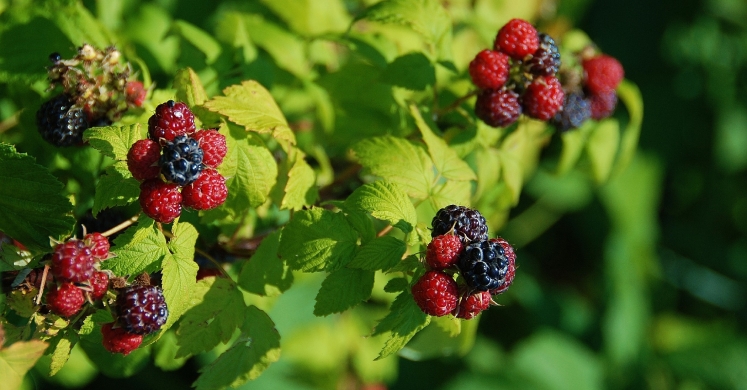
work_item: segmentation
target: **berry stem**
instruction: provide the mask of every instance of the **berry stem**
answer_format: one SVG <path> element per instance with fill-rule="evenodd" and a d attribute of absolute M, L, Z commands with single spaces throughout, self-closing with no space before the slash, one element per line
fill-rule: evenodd
<path fill-rule="evenodd" d="M 39 291 L 35 299 L 35 304 L 38 305 L 40 304 L 46 282 L 47 274 L 48 276 L 49 265 L 45 264 L 42 275 L 41 283 L 39 289 Z"/>
<path fill-rule="evenodd" d="M 388 225 L 377 233 L 377 237 L 381 237 L 385 235 L 390 231 L 391 231 L 393 227 L 392 225 Z"/>
<path fill-rule="evenodd" d="M 447 106 L 439 109 L 434 109 L 434 115 L 437 117 L 450 112 L 462 105 L 466 101 L 477 94 L 480 91 L 474 90 L 459 98 Z"/>
<path fill-rule="evenodd" d="M 101 236 L 107 237 L 120 231 L 128 227 L 134 223 L 138 220 L 140 214 L 138 214 L 126 220 L 114 227 L 100 234 L 103 235 Z"/>

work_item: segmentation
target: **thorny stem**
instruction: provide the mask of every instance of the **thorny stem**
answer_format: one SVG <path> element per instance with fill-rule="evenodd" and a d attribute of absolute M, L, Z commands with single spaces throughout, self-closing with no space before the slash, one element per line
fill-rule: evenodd
<path fill-rule="evenodd" d="M 140 214 L 138 214 L 124 221 L 116 226 L 102 233 L 101 234 L 106 237 L 110 237 L 109 236 L 118 232 L 128 227 L 134 223 L 138 220 Z"/>

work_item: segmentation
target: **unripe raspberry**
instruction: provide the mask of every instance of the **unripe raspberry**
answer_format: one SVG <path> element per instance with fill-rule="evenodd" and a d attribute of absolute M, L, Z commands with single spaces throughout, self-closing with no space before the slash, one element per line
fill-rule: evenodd
<path fill-rule="evenodd" d="M 226 138 L 215 129 L 209 129 L 205 130 L 200 130 L 193 134 L 192 138 L 196 140 L 203 151 L 203 158 L 202 163 L 211 168 L 215 168 L 221 164 L 227 152 Z"/>
<path fill-rule="evenodd" d="M 510 65 L 508 56 L 500 52 L 489 50 L 483 50 L 476 55 L 469 65 L 469 73 L 474 85 L 481 89 L 499 89 L 505 84 L 509 76 Z"/>
<path fill-rule="evenodd" d="M 128 102 L 137 107 L 141 107 L 147 95 L 147 91 L 144 87 L 143 83 L 135 80 L 127 82 L 125 86 L 125 94 L 127 102 Z"/>
<path fill-rule="evenodd" d="M 58 281 L 65 282 L 81 283 L 87 281 L 93 275 L 95 259 L 90 248 L 81 240 L 72 239 L 66 242 L 61 243 L 56 246 L 51 262 L 51 272 Z"/>
<path fill-rule="evenodd" d="M 426 252 L 426 262 L 432 269 L 441 270 L 455 266 L 458 261 L 458 257 L 463 248 L 461 240 L 457 235 L 444 234 L 436 237 L 428 244 Z"/>
<path fill-rule="evenodd" d="M 535 79 L 526 89 L 523 99 L 523 103 L 524 113 L 536 119 L 545 121 L 549 120 L 559 111 L 563 104 L 564 100 L 564 93 L 561 84 L 558 79 L 552 76 L 543 76 Z"/>
<path fill-rule="evenodd" d="M 103 236 L 101 233 L 95 232 L 86 235 L 83 240 L 84 242 L 91 250 L 92 255 L 98 260 L 104 260 L 108 258 L 109 254 L 110 245 L 107 237 Z"/>
<path fill-rule="evenodd" d="M 126 356 L 141 345 L 143 337 L 142 335 L 129 333 L 125 329 L 120 327 L 114 328 L 115 323 L 108 323 L 103 325 L 101 329 L 103 346 L 109 351 L 113 353 L 119 353 Z"/>
<path fill-rule="evenodd" d="M 539 47 L 539 39 L 537 31 L 529 22 L 521 19 L 512 19 L 501 28 L 498 33 L 494 44 L 494 48 L 505 53 L 515 59 L 520 60 L 536 51 Z"/>
<path fill-rule="evenodd" d="M 165 223 L 170 223 L 180 215 L 181 209 L 182 196 L 179 191 L 179 186 L 173 183 L 166 183 L 158 179 L 150 179 L 143 182 L 140 186 L 141 191 L 139 201 L 144 213 L 158 222 Z"/>
<path fill-rule="evenodd" d="M 198 179 L 192 183 L 184 187 L 181 194 L 184 206 L 197 210 L 208 210 L 219 206 L 224 203 L 227 198 L 228 193 L 224 177 L 214 169 L 205 169 Z"/>
<path fill-rule="evenodd" d="M 50 311 L 63 317 L 71 317 L 80 311 L 81 308 L 85 302 L 85 298 L 82 291 L 72 283 L 64 283 L 59 286 L 53 286 L 47 295 L 47 306 Z"/>
<path fill-rule="evenodd" d="M 158 162 L 161 152 L 161 148 L 158 142 L 150 139 L 143 139 L 135 142 L 128 152 L 127 159 L 128 168 L 135 179 L 141 181 L 158 177 L 160 169 Z"/>
<path fill-rule="evenodd" d="M 600 55 L 583 61 L 582 64 L 586 75 L 585 84 L 586 89 L 592 94 L 596 94 L 615 90 L 624 77 L 624 69 L 618 60 L 613 57 L 606 55 Z"/>
<path fill-rule="evenodd" d="M 519 101 L 519 95 L 512 90 L 483 90 L 478 94 L 475 106 L 475 113 L 478 118 L 491 127 L 505 127 L 515 122 L 519 117 L 522 111 L 521 105 Z"/>
<path fill-rule="evenodd" d="M 492 297 L 490 293 L 486 291 L 478 291 L 461 299 L 458 306 L 453 313 L 457 318 L 467 319 L 471 319 L 478 315 L 481 312 L 487 309 L 490 305 Z"/>
<path fill-rule="evenodd" d="M 458 291 L 457 285 L 453 278 L 442 271 L 432 270 L 426 272 L 412 287 L 412 294 L 417 304 L 425 314 L 436 316 L 443 316 L 449 314 L 457 307 Z"/>

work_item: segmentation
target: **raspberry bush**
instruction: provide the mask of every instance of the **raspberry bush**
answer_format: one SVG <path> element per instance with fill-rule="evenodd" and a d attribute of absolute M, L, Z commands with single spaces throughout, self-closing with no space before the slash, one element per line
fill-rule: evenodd
<path fill-rule="evenodd" d="M 497 235 L 514 222 L 512 210 L 524 207 L 524 185 L 536 176 L 577 174 L 598 185 L 624 170 L 634 154 L 640 125 L 640 96 L 619 62 L 573 30 L 552 36 L 527 20 L 505 10 L 503 26 L 463 19 L 479 12 L 465 1 L 459 12 L 436 1 L 387 0 L 373 4 L 332 0 L 307 3 L 303 19 L 281 0 L 253 8 L 208 6 L 211 19 L 178 19 L 159 7 L 132 0 L 145 10 L 119 24 L 101 16 L 114 11 L 100 2 L 54 1 L 32 21 L 21 17 L 31 6 L 13 3 L 0 19 L 10 27 L 0 32 L 2 42 L 18 33 L 39 27 L 41 36 L 23 35 L 25 68 L 0 56 L 0 89 L 12 92 L 0 100 L 0 116 L 10 107 L 19 110 L 14 122 L 0 122 L 0 222 L 3 283 L 0 360 L 11 360 L 14 352 L 29 357 L 19 373 L 40 371 L 52 378 L 86 355 L 92 370 L 110 378 L 136 375 L 148 361 L 167 371 L 199 365 L 196 389 L 234 388 L 259 377 L 267 367 L 280 359 L 281 339 L 288 342 L 287 365 L 305 364 L 321 388 L 374 388 L 395 381 L 398 355 L 411 358 L 466 354 L 474 344 L 480 320 L 516 305 L 512 283 L 523 279 L 521 250 Z M 302 350 L 338 359 L 329 367 L 314 366 Z M 618 117 L 626 117 L 627 127 L 615 143 L 594 141 L 622 131 Z M 315 350 L 334 337 L 336 351 Z M 326 334 L 330 320 L 345 330 Z M 24 377 L 14 374 L 12 386 L 21 386 Z"/>

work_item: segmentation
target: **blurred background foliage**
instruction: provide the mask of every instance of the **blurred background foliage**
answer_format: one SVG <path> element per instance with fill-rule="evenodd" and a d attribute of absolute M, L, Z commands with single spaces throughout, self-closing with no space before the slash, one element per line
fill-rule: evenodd
<path fill-rule="evenodd" d="M 358 318 L 380 318 L 381 313 L 360 307 L 355 315 L 300 318 L 286 314 L 295 307 L 312 307 L 321 280 L 314 275 L 296 280 L 293 288 L 266 306 L 283 337 L 282 359 L 255 381 L 245 384 L 244 389 L 354 388 L 363 379 L 369 389 L 599 389 L 604 388 L 703 389 L 747 389 L 747 338 L 745 334 L 747 261 L 747 3 L 742 0 L 626 0 L 455 0 L 442 2 L 455 21 L 454 46 L 468 55 L 454 55 L 454 66 L 463 71 L 470 56 L 488 44 L 499 27 L 512 17 L 524 17 L 552 34 L 579 27 L 604 51 L 622 61 L 628 78 L 639 86 L 646 107 L 639 153 L 628 169 L 600 188 L 576 170 L 559 179 L 541 169 L 530 181 L 500 234 L 517 245 L 519 270 L 514 285 L 500 302 L 504 305 L 483 314 L 472 347 L 441 345 L 435 352 L 429 331 L 418 335 L 399 358 L 372 362 L 378 344 L 360 336 L 370 332 Z M 342 62 L 329 38 L 347 29 L 356 13 L 373 0 L 331 2 L 299 1 L 85 0 L 83 4 L 108 31 L 125 40 L 120 47 L 128 58 L 138 58 L 149 72 L 142 76 L 160 86 L 169 86 L 176 70 L 189 65 L 199 74 L 210 95 L 244 79 L 255 79 L 268 86 L 297 131 L 302 146 L 312 117 L 325 129 L 313 134 L 333 146 L 326 153 L 304 150 L 318 160 L 321 181 L 331 179 L 330 157 L 342 153 L 349 140 L 333 128 L 357 127 L 371 131 L 398 126 L 389 114 L 396 105 L 386 87 L 372 82 L 384 66 L 413 44 L 404 30 L 398 36 L 350 34 L 366 61 Z M 40 65 L 26 62 L 29 56 L 13 59 L 18 50 L 36 51 L 42 59 L 55 50 L 69 57 L 76 45 L 61 31 L 49 28 L 42 19 L 65 17 L 45 14 L 7 15 L 29 0 L 0 0 L 0 18 L 25 22 L 1 27 L 0 55 L 6 83 L 0 84 L 0 130 L 20 121 L 33 121 L 33 111 L 16 114 L 25 106 L 39 106 L 41 98 L 24 93 L 29 84 L 42 96 L 44 72 L 29 71 Z M 199 367 L 212 358 L 209 354 L 185 362 L 172 362 L 162 350 L 133 377 L 113 380 L 100 374 L 77 347 L 65 368 L 51 379 L 45 377 L 43 359 L 27 379 L 26 388 L 84 387 L 93 388 L 186 389 L 195 380 Z M 96 44 L 110 39 L 93 31 L 79 39 Z M 345 107 L 345 113 L 334 115 L 334 107 Z M 450 356 L 431 359 L 429 353 Z M 340 92 L 330 100 L 329 89 Z"/>

